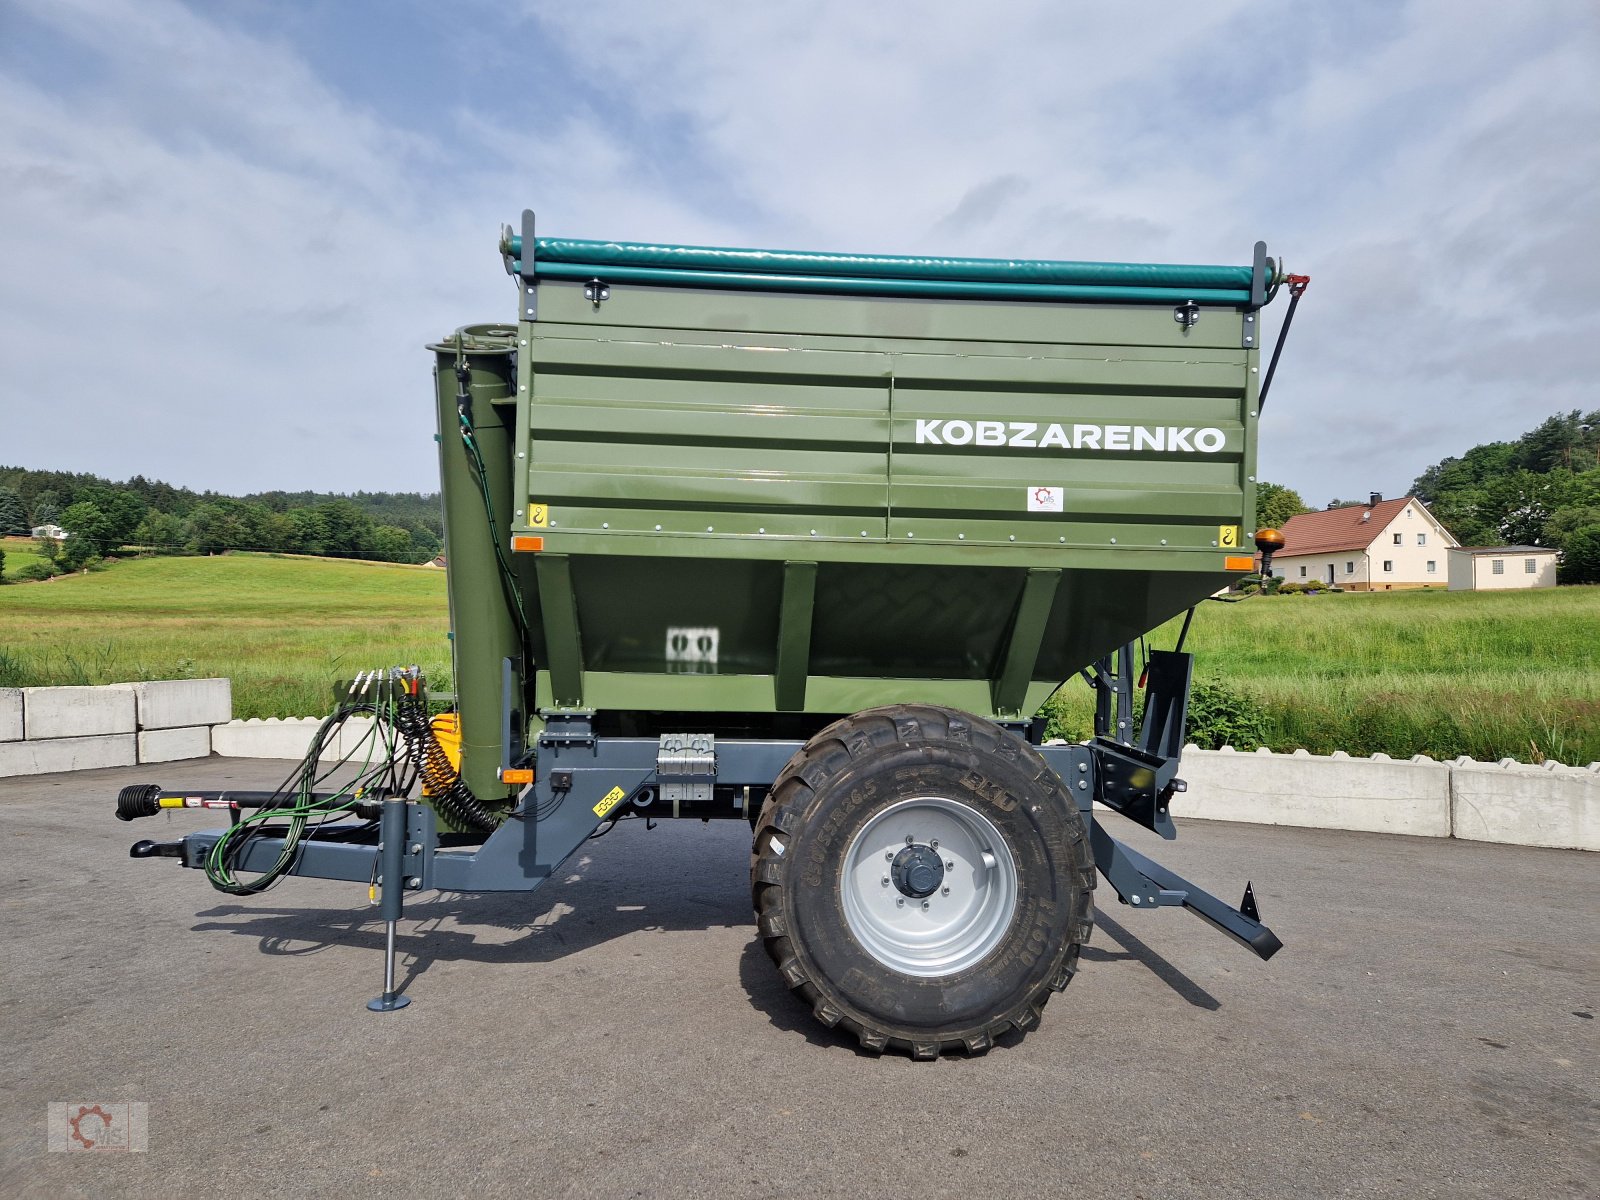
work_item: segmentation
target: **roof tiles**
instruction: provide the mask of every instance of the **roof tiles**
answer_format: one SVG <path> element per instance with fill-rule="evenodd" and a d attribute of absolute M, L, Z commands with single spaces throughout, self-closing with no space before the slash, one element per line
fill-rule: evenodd
<path fill-rule="evenodd" d="M 1281 530 L 1286 544 L 1279 554 L 1284 557 L 1338 551 L 1365 550 L 1385 527 L 1412 501 L 1411 496 L 1370 505 L 1366 504 L 1296 515 L 1284 524 Z"/>

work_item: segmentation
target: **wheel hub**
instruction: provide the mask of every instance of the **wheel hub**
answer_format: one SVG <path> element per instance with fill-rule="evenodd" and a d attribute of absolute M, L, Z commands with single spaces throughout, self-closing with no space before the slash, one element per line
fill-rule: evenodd
<path fill-rule="evenodd" d="M 892 882 L 903 896 L 920 899 L 930 896 L 940 887 L 945 875 L 944 863 L 937 851 L 927 845 L 915 844 L 907 846 L 897 854 L 891 864 L 890 873 Z"/>
<path fill-rule="evenodd" d="M 1003 942 L 1018 906 L 1019 881 L 1015 860 L 997 826 L 974 805 L 952 797 L 922 794 L 893 803 L 866 822 L 853 839 L 842 864 L 840 898 L 847 927 L 861 948 L 886 967 L 905 975 L 928 978 L 953 975 L 980 962 Z"/>

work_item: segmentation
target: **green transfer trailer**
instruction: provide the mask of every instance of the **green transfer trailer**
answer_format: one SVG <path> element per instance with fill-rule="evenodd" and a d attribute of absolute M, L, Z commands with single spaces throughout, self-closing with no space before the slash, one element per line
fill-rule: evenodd
<path fill-rule="evenodd" d="M 1191 668 L 1182 648 L 1135 657 L 1139 637 L 1252 571 L 1262 309 L 1284 284 L 1304 288 L 1258 245 L 1245 266 L 1198 266 L 842 255 L 539 238 L 528 212 L 499 245 L 518 297 L 515 323 L 468 326 L 433 345 L 460 752 L 440 740 L 415 671 L 395 669 L 350 683 L 328 727 L 367 714 L 388 747 L 360 785 L 328 793 L 309 764 L 296 786 L 274 793 L 171 797 L 153 784 L 118 798 L 125 818 L 187 803 L 231 807 L 236 825 L 134 853 L 180 857 L 229 891 L 252 892 L 287 874 L 378 881 L 391 938 L 381 1010 L 405 1005 L 393 986 L 393 933 L 406 890 L 533 891 L 584 841 L 629 816 L 748 819 L 753 829 L 752 886 L 760 936 L 783 976 L 818 1017 L 873 1050 L 981 1052 L 999 1035 L 1033 1027 L 1048 996 L 1068 983 L 1091 928 L 1096 869 L 1135 908 L 1186 907 L 1265 958 L 1280 948 L 1247 894 L 1234 908 L 1110 837 L 1093 804 L 1170 837 Z M 1045 744 L 1038 708 L 1057 687 L 1080 676 L 1096 691 L 1096 736 L 1084 745 Z"/>

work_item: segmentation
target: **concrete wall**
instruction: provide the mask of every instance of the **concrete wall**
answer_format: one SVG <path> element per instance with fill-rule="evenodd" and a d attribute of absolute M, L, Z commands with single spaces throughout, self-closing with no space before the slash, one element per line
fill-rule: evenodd
<path fill-rule="evenodd" d="M 231 719 L 231 683 L 227 678 L 149 682 L 92 687 L 59 687 L 0 689 L 0 776 L 26 775 L 203 757 L 211 753 L 211 726 Z"/>
<path fill-rule="evenodd" d="M 1446 764 L 1421 756 L 1402 762 L 1381 754 L 1359 759 L 1343 753 L 1317 757 L 1304 751 L 1284 754 L 1200 750 L 1192 746 L 1185 750 L 1181 772 L 1189 790 L 1173 799 L 1173 813 L 1181 817 L 1490 841 L 1600 851 L 1600 762 L 1586 768 L 1477 763 L 1467 758 Z M 219 755 L 295 759 L 304 756 L 319 721 L 305 718 L 237 721 L 213 729 L 213 747 Z M 365 731 L 366 723 L 352 721 L 336 750 L 344 754 Z"/>
<path fill-rule="evenodd" d="M 1303 751 L 1292 754 L 1240 754 L 1231 750 L 1212 752 L 1186 749 L 1180 773 L 1190 790 L 1174 798 L 1173 814 L 1202 818 L 1426 836 L 1450 836 L 1450 771 L 1433 762 L 1396 762 L 1384 757 L 1369 759 L 1313 756 Z"/>
<path fill-rule="evenodd" d="M 1600 762 L 1581 768 L 1556 764 L 1484 763 L 1463 758 L 1446 764 L 1421 756 L 1405 761 L 1334 754 L 1204 751 L 1191 746 L 1185 750 L 1181 772 L 1189 789 L 1174 798 L 1173 812 L 1181 817 L 1341 829 L 1600 851 Z M 293 760 L 303 758 L 320 723 L 317 718 L 231 720 L 231 684 L 226 678 L 127 684 L 96 688 L 0 689 L 0 776 L 79 770 L 218 755 Z M 348 722 L 324 756 L 334 758 L 355 752 L 371 721 L 357 718 Z"/>
<path fill-rule="evenodd" d="M 1600 762 L 1581 768 L 1552 763 L 1535 766 L 1508 760 L 1489 764 L 1463 758 L 1445 764 L 1422 756 L 1399 762 L 1382 754 L 1357 759 L 1338 752 L 1330 756 L 1201 750 L 1187 747 L 1180 772 L 1189 791 L 1174 797 L 1172 811 L 1176 816 L 1441 837 L 1558 848 L 1600 851 Z"/>
<path fill-rule="evenodd" d="M 217 755 L 233 757 L 299 759 L 307 754 L 313 737 L 322 722 L 315 718 L 269 718 L 231 721 L 212 730 L 212 749 Z M 336 759 L 355 751 L 372 726 L 371 718 L 350 718 L 327 747 L 326 759 Z"/>
<path fill-rule="evenodd" d="M 0 688 L 0 743 L 23 740 L 23 723 L 22 690 L 14 688 Z"/>

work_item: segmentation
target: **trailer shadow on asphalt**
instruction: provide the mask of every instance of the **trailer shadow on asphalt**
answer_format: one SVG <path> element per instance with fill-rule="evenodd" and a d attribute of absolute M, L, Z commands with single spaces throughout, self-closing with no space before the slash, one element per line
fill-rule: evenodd
<path fill-rule="evenodd" d="M 1219 1000 L 1153 949 L 1097 908 L 1095 917 L 1096 931 L 1107 936 L 1122 949 L 1115 952 L 1092 942 L 1080 951 L 1081 961 L 1088 963 L 1132 960 L 1140 963 L 1190 1005 L 1209 1011 L 1217 1011 L 1222 1007 Z"/>
<path fill-rule="evenodd" d="M 549 963 L 628 936 L 648 932 L 675 932 L 744 927 L 751 936 L 740 958 L 739 977 L 750 1003 L 778 1029 L 803 1036 L 815 1045 L 856 1047 L 855 1040 L 820 1026 L 780 978 L 757 939 L 743 887 L 680 888 L 651 894 L 646 903 L 623 903 L 614 879 L 574 873 L 542 895 L 536 910 L 525 895 L 438 894 L 408 903 L 397 937 L 400 990 L 408 990 L 438 962 L 502 964 Z M 375 908 L 291 908 L 227 902 L 198 911 L 193 931 L 255 938 L 264 956 L 306 956 L 337 948 L 383 952 L 385 931 Z M 1129 961 L 1141 964 L 1189 1005 L 1212 1012 L 1221 1008 L 1219 1000 L 1102 910 L 1096 910 L 1097 938 L 1081 950 L 1082 963 Z"/>

